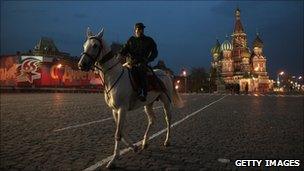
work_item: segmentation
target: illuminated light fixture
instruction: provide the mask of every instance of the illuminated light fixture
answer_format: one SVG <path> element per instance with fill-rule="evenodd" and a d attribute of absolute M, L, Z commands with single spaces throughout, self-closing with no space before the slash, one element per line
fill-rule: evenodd
<path fill-rule="evenodd" d="M 182 72 L 183 77 L 184 76 L 188 75 L 187 74 L 185 70 Z"/>
<path fill-rule="evenodd" d="M 284 73 L 284 71 L 283 71 L 279 73 L 281 74 L 279 75 L 283 75 Z"/>
<path fill-rule="evenodd" d="M 180 88 L 179 87 L 177 84 L 175 87 L 176 90 Z"/>
<path fill-rule="evenodd" d="M 61 68 L 62 66 L 62 64 L 58 64 L 57 67 L 57 68 Z"/>

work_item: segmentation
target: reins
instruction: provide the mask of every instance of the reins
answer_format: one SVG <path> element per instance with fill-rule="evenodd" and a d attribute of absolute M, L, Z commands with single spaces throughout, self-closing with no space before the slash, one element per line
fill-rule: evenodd
<path fill-rule="evenodd" d="M 106 89 L 106 94 L 110 93 L 110 92 L 116 85 L 123 75 L 124 74 L 124 70 L 123 68 L 120 74 L 113 84 L 108 90 L 107 83 L 106 85 L 104 80 L 105 91 Z M 111 58 L 112 60 L 113 54 L 111 50 L 107 55 L 105 55 L 100 61 L 96 61 L 100 64 L 103 64 L 110 60 Z M 119 60 L 118 62 L 113 65 L 106 70 L 104 72 L 103 69 L 96 65 L 94 65 L 94 67 L 101 71 L 103 74 L 105 78 L 105 75 L 111 70 L 117 66 L 120 62 Z M 102 60 L 106 58 L 107 58 L 109 59 L 106 60 Z M 110 56 L 111 57 L 106 57 L 106 56 Z"/>
<path fill-rule="evenodd" d="M 97 59 L 97 62 L 96 61 L 93 67 L 97 68 L 99 70 L 103 73 L 103 76 L 104 78 L 106 74 L 120 63 L 120 61 L 119 61 L 110 67 L 103 71 L 103 69 L 97 65 L 96 64 L 96 63 L 102 64 L 100 65 L 104 64 L 114 57 L 112 50 L 109 52 L 100 59 Z M 124 74 L 124 70 L 123 68 L 119 76 L 115 81 L 112 86 L 108 89 L 107 85 L 105 84 L 105 80 L 103 79 L 104 80 L 103 83 L 105 87 L 106 92 L 105 92 L 108 96 L 108 94 L 116 85 L 123 75 Z M 88 39 L 93 39 L 99 41 L 100 45 L 97 55 L 95 58 L 100 56 L 101 51 L 103 47 L 102 44 L 102 40 L 96 37 L 91 37 Z M 85 52 L 81 54 L 84 54 L 88 56 L 93 59 L 95 59 L 90 55 Z"/>

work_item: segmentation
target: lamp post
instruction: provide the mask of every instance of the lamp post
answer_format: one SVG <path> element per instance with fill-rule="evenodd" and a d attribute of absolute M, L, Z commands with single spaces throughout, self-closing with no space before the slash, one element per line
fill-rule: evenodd
<path fill-rule="evenodd" d="M 187 93 L 187 73 L 185 69 L 183 69 L 182 72 L 182 76 L 184 77 L 185 83 L 185 88 L 184 86 L 185 90 L 185 93 Z"/>
<path fill-rule="evenodd" d="M 284 71 L 281 71 L 277 76 L 277 80 L 278 88 L 280 88 L 280 76 L 284 75 Z"/>
<path fill-rule="evenodd" d="M 177 80 L 175 86 L 175 88 L 178 92 L 180 85 L 180 80 Z"/>
<path fill-rule="evenodd" d="M 57 73 L 58 83 L 60 87 L 61 85 L 62 80 L 61 73 L 62 75 L 61 70 L 62 66 L 63 67 L 61 63 L 60 63 L 56 66 L 57 70 Z"/>

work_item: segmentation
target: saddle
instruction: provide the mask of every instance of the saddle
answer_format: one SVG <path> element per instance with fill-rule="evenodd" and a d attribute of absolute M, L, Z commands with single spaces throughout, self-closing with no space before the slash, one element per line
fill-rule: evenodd
<path fill-rule="evenodd" d="M 147 92 L 151 91 L 155 91 L 159 92 L 166 91 L 164 83 L 151 71 L 147 71 Z M 128 68 L 129 77 L 134 91 L 139 91 L 140 89 L 140 83 L 138 77 L 132 72 L 130 68 Z"/>

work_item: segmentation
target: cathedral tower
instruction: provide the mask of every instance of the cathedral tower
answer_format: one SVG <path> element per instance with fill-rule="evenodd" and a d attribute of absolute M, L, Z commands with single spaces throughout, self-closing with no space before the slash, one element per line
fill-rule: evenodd
<path fill-rule="evenodd" d="M 245 73 L 243 72 L 248 72 L 249 68 L 248 57 L 249 59 L 250 54 L 249 50 L 247 46 L 247 37 L 242 24 L 241 21 L 241 12 L 239 8 L 238 7 L 235 11 L 235 22 L 234 31 L 232 35 L 232 46 L 233 44 L 232 58 L 234 62 L 234 70 L 236 75 L 242 75 Z"/>
<path fill-rule="evenodd" d="M 222 55 L 221 50 L 221 45 L 217 38 L 216 43 L 213 47 L 212 46 L 211 53 L 212 57 L 210 73 L 210 88 L 211 92 L 216 91 L 219 87 L 220 82 L 221 64 Z"/>
<path fill-rule="evenodd" d="M 263 54 L 263 42 L 260 38 L 258 32 L 256 36 L 256 37 L 253 43 L 253 50 L 254 56 L 253 54 L 252 62 L 253 72 L 255 76 L 267 76 L 266 67 L 266 59 L 264 55 Z"/>
<path fill-rule="evenodd" d="M 212 79 L 216 84 L 218 93 L 219 92 L 227 90 L 231 92 L 240 90 L 242 92 L 270 92 L 273 88 L 273 81 L 269 79 L 268 74 L 266 70 L 266 58 L 263 53 L 263 42 L 258 33 L 253 43 L 253 47 L 249 48 L 247 41 L 247 36 L 244 30 L 241 20 L 241 12 L 238 7 L 234 12 L 235 19 L 234 28 L 233 32 L 231 36 L 231 42 L 227 35 L 225 41 L 220 45 L 218 40 L 216 44 L 211 51 L 212 57 L 212 68 L 210 78 L 218 78 L 216 79 Z M 221 74 L 216 74 L 218 70 Z M 220 76 L 220 80 L 219 78 L 214 76 Z M 219 51 L 219 44 L 221 49 Z"/>
<path fill-rule="evenodd" d="M 214 47 L 212 47 L 211 52 L 212 58 L 213 56 L 212 61 L 212 67 L 214 68 L 218 68 L 219 62 L 221 55 L 221 51 L 220 47 L 221 45 L 218 40 L 217 38 L 216 43 Z"/>
<path fill-rule="evenodd" d="M 226 81 L 231 80 L 232 80 L 234 68 L 233 63 L 232 55 L 233 47 L 231 43 L 229 41 L 227 36 L 225 41 L 221 44 L 221 49 L 223 57 L 221 64 L 222 64 L 222 76 Z"/>

